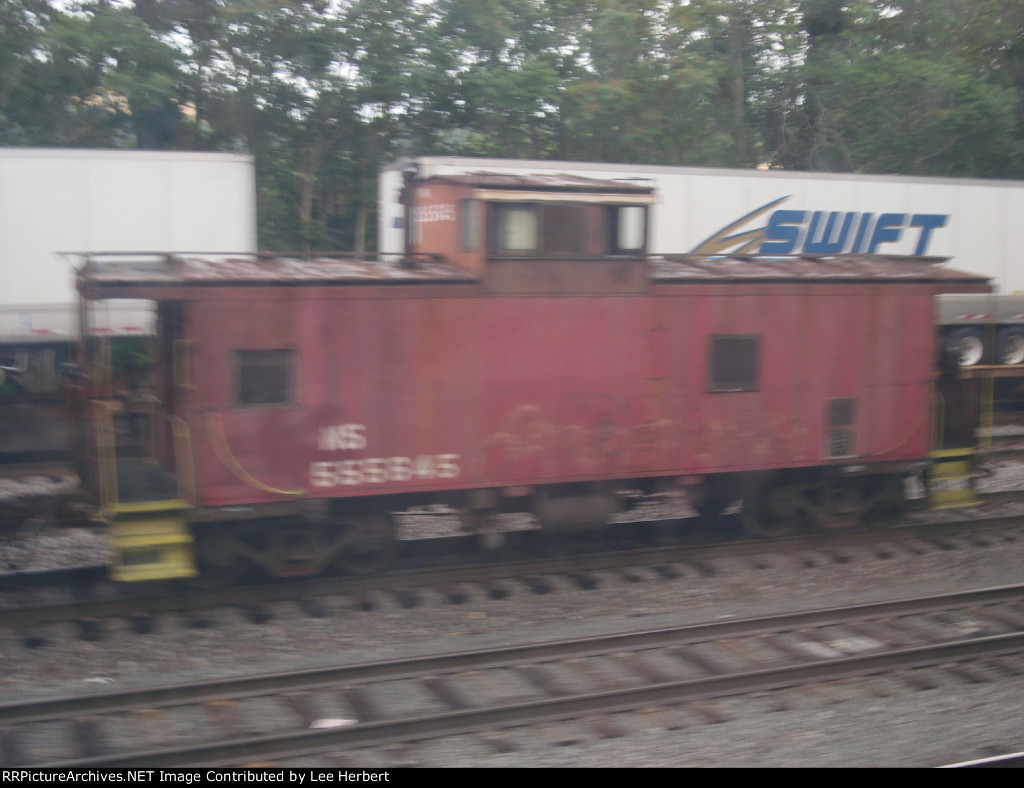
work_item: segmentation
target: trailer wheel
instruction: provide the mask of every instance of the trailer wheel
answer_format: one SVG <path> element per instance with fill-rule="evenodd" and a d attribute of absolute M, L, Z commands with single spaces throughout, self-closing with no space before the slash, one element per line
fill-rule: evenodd
<path fill-rule="evenodd" d="M 963 327 L 950 332 L 947 339 L 955 347 L 961 367 L 967 367 L 974 366 L 982 362 L 985 356 L 985 343 L 982 329 L 971 327 Z"/>
<path fill-rule="evenodd" d="M 1016 365 L 1024 363 L 1024 327 L 1018 326 L 1010 326 L 999 330 L 996 339 L 996 362 L 1003 365 Z"/>

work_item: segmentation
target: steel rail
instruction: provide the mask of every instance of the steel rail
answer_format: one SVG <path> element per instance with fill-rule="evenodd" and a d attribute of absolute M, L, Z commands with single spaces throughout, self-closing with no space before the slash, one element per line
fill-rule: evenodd
<path fill-rule="evenodd" d="M 1024 752 L 1017 752 L 993 757 L 943 765 L 937 768 L 1024 768 Z"/>
<path fill-rule="evenodd" d="M 828 660 L 803 665 L 753 671 L 713 677 L 651 684 L 640 688 L 608 691 L 378 722 L 363 723 L 343 728 L 312 730 L 160 750 L 96 757 L 42 765 L 48 768 L 219 766 L 235 764 L 254 758 L 294 758 L 318 754 L 329 750 L 423 740 L 503 728 L 574 719 L 588 715 L 616 713 L 695 700 L 784 689 L 803 684 L 928 667 L 947 662 L 1018 653 L 1024 648 L 1024 631 L 1011 634 L 982 637 L 937 645 L 894 650 L 868 656 Z"/>
<path fill-rule="evenodd" d="M 639 650 L 818 627 L 1017 601 L 1024 598 L 1024 585 L 1010 585 L 963 592 L 849 606 L 683 626 L 418 657 L 213 680 L 188 684 L 165 685 L 138 690 L 102 692 L 76 696 L 0 703 L 0 718 L 9 724 L 36 722 L 67 716 L 122 712 L 140 708 L 163 707 L 321 688 L 326 686 L 398 679 L 551 660 L 601 655 L 620 650 Z"/>

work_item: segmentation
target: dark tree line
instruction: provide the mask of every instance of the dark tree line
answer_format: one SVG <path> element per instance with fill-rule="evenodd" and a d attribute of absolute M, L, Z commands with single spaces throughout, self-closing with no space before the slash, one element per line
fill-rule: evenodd
<path fill-rule="evenodd" d="M 379 166 L 401 156 L 435 154 L 710 166 L 1002 178 L 1024 178 L 1024 4 L 1017 0 L 397 0 L 85 0 L 0 0 L 0 145 L 248 151 L 257 165 L 261 246 L 280 249 L 363 248 L 373 236 L 376 177 Z"/>

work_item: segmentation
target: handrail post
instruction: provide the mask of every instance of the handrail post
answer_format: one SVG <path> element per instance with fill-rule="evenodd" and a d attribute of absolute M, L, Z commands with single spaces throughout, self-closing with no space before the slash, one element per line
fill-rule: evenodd
<path fill-rule="evenodd" d="M 96 425 L 97 467 L 97 481 L 100 509 L 109 509 L 117 506 L 118 501 L 116 445 L 116 438 L 113 427 L 112 410 L 110 403 L 97 399 L 93 403 Z"/>
<path fill-rule="evenodd" d="M 171 422 L 175 451 L 176 474 L 178 478 L 179 497 L 183 500 L 194 504 L 196 498 L 196 491 L 194 465 L 191 450 L 191 436 L 187 422 L 179 416 L 167 416 Z"/>

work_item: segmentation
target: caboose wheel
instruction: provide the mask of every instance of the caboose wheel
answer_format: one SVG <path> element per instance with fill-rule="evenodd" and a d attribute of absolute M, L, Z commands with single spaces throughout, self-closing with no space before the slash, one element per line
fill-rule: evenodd
<path fill-rule="evenodd" d="M 351 531 L 344 537 L 342 551 L 336 563 L 345 572 L 362 575 L 383 571 L 394 561 L 398 548 L 395 528 L 390 517 L 383 516 L 360 518 L 352 523 Z"/>
<path fill-rule="evenodd" d="M 852 483 L 835 484 L 821 489 L 819 497 L 819 506 L 814 509 L 815 523 L 820 528 L 831 530 L 855 527 L 863 523 L 865 514 L 865 502 L 864 491 L 859 483 Z"/>
<path fill-rule="evenodd" d="M 198 536 L 196 542 L 196 551 L 200 572 L 199 577 L 192 579 L 192 584 L 201 589 L 210 589 L 227 587 L 240 584 L 249 579 L 255 570 L 254 566 L 243 558 L 241 551 L 237 549 L 239 544 L 223 531 L 209 531 Z"/>
<path fill-rule="evenodd" d="M 888 527 L 896 525 L 899 521 L 903 512 L 906 502 L 905 492 L 902 477 L 897 475 L 887 475 L 875 481 L 870 489 L 871 505 L 865 517 L 866 524 L 871 527 Z"/>
<path fill-rule="evenodd" d="M 727 487 L 725 483 L 710 478 L 702 484 L 686 488 L 687 502 L 703 517 L 712 517 L 721 514 L 729 505 L 736 496 L 733 490 Z"/>
<path fill-rule="evenodd" d="M 744 496 L 742 518 L 743 528 L 749 535 L 759 537 L 777 537 L 789 535 L 800 529 L 804 522 L 804 508 L 801 490 L 797 485 L 768 484 L 748 493 Z"/>
<path fill-rule="evenodd" d="M 459 511 L 458 516 L 463 529 L 468 533 L 473 535 L 478 549 L 485 552 L 493 550 L 503 545 L 505 540 L 505 536 L 500 529 L 495 519 L 495 512 L 491 510 L 475 509 L 464 509 Z"/>

